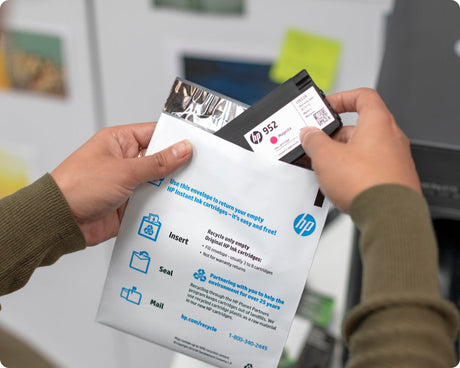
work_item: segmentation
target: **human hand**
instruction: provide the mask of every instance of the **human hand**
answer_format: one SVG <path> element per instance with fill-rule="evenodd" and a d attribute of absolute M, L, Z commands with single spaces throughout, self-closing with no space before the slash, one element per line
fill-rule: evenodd
<path fill-rule="evenodd" d="M 342 127 L 332 138 L 319 129 L 312 127 L 303 128 L 300 134 L 301 143 L 305 151 L 312 161 L 312 167 L 316 174 L 320 186 L 324 193 L 340 210 L 347 212 L 352 201 L 358 194 L 369 188 L 380 184 L 395 183 L 408 186 L 421 193 L 420 183 L 411 154 L 409 140 L 397 125 L 392 115 L 376 91 L 369 89 L 363 88 L 330 95 L 327 99 L 337 113 L 352 112 L 358 112 L 358 120 L 355 126 Z"/>
<path fill-rule="evenodd" d="M 83 233 L 88 245 L 96 245 L 118 234 L 121 219 L 129 197 L 134 189 L 141 183 L 167 176 L 190 158 L 192 153 L 192 147 L 189 141 L 185 140 L 177 143 L 151 156 L 138 157 L 139 149 L 147 147 L 155 127 L 155 123 L 143 123 L 106 128 L 98 132 L 87 142 L 78 149 L 59 165 L 51 174 L 67 201 Z"/>

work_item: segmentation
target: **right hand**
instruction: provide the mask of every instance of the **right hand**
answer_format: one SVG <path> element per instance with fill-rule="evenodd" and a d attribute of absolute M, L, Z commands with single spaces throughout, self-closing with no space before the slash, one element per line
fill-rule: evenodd
<path fill-rule="evenodd" d="M 406 185 L 421 193 L 420 183 L 411 154 L 409 140 L 397 125 L 394 118 L 377 92 L 371 89 L 362 88 L 331 95 L 327 98 L 332 107 L 337 113 L 351 112 L 358 112 L 358 120 L 355 126 L 342 127 L 332 138 L 319 129 L 312 127 L 303 128 L 300 134 L 301 143 L 307 155 L 311 158 L 312 167 L 315 172 L 322 191 L 341 211 L 348 212 L 351 203 L 356 196 L 365 190 L 377 185 L 391 183 Z"/>
<path fill-rule="evenodd" d="M 64 196 L 78 223 L 88 245 L 96 245 L 117 235 L 121 221 L 129 196 L 138 185 L 147 181 L 163 178 L 185 163 L 192 156 L 192 144 L 187 140 L 179 142 L 161 151 L 147 157 L 137 157 L 141 149 L 147 147 L 154 131 L 156 125 L 152 123 L 123 125 L 102 129 L 60 164 L 51 174 Z"/>

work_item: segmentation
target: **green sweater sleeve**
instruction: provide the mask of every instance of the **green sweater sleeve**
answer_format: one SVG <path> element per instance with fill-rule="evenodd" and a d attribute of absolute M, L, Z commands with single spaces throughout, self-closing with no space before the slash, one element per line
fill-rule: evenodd
<path fill-rule="evenodd" d="M 0 295 L 10 293 L 24 286 L 27 282 L 36 268 L 54 263 L 60 257 L 65 254 L 85 248 L 86 244 L 83 236 L 66 201 L 50 174 L 46 174 L 35 182 L 13 194 L 0 200 Z"/>
<path fill-rule="evenodd" d="M 366 367 L 445 368 L 455 366 L 457 362 L 454 344 L 458 331 L 459 320 L 458 311 L 455 306 L 441 297 L 438 285 L 438 264 L 437 245 L 427 204 L 422 196 L 408 187 L 393 184 L 376 186 L 360 194 L 351 204 L 350 215 L 361 233 L 360 248 L 363 265 L 363 285 L 360 304 L 352 310 L 346 318 L 344 325 L 344 336 L 349 348 L 350 356 L 347 368 L 357 368 Z"/>

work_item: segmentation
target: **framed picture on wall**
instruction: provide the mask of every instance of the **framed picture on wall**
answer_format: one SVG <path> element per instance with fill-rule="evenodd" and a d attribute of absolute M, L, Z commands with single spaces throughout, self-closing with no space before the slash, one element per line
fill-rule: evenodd
<path fill-rule="evenodd" d="M 184 54 L 182 58 L 185 79 L 203 86 L 249 105 L 253 104 L 259 100 L 271 91 L 278 85 L 269 79 L 269 72 L 272 64 L 268 62 L 241 60 L 231 60 L 220 57 L 213 58 L 208 56 L 203 57 Z"/>
<path fill-rule="evenodd" d="M 161 8 L 167 8 L 185 10 L 206 13 L 229 14 L 243 14 L 244 10 L 245 0 L 152 0 L 154 7 Z"/>
<path fill-rule="evenodd" d="M 36 92 L 56 96 L 63 97 L 67 95 L 67 89 L 65 59 L 62 38 L 54 34 L 43 33 L 18 30 L 4 30 L 1 36 L 0 51 L 0 87 L 4 89 L 10 89 L 21 91 Z"/>

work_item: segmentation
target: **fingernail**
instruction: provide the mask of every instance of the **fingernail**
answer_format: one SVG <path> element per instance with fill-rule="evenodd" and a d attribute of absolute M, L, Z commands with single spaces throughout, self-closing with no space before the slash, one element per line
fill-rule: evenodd
<path fill-rule="evenodd" d="M 183 141 L 177 143 L 173 145 L 172 150 L 172 152 L 176 159 L 181 159 L 189 155 L 192 151 L 192 147 L 191 143 L 187 140 L 183 140 Z"/>

